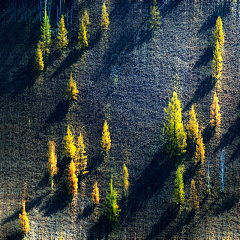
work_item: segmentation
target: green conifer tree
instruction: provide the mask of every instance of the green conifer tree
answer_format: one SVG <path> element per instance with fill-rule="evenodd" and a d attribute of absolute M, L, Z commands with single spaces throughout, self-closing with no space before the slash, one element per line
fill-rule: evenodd
<path fill-rule="evenodd" d="M 34 59 L 35 69 L 38 71 L 42 71 L 44 68 L 43 56 L 42 55 L 41 45 L 40 41 L 37 45 L 37 47 L 36 54 Z"/>
<path fill-rule="evenodd" d="M 107 194 L 105 202 L 105 212 L 104 212 L 106 217 L 109 221 L 110 222 L 117 222 L 119 215 L 121 210 L 120 210 L 118 205 L 117 204 L 117 193 L 116 189 L 113 188 L 113 183 L 112 178 L 109 185 L 110 189 L 110 194 L 108 191 Z"/>
<path fill-rule="evenodd" d="M 174 193 L 174 197 L 175 203 L 179 206 L 180 210 L 181 211 L 182 211 L 185 203 L 185 199 L 184 184 L 183 179 L 184 165 L 179 165 L 176 172 L 175 186 Z"/>
<path fill-rule="evenodd" d="M 153 6 L 152 4 L 150 12 L 151 16 L 150 25 L 152 29 L 154 29 L 159 28 L 159 27 L 161 23 L 160 19 L 161 20 L 160 12 L 157 9 L 157 4 L 156 0 L 153 0 Z"/>
<path fill-rule="evenodd" d="M 184 128 L 182 120 L 182 112 L 180 100 L 179 100 L 176 92 L 174 90 L 173 95 L 173 96 L 169 104 L 167 109 L 165 109 L 166 114 L 165 125 L 164 123 L 163 134 L 164 138 L 166 142 L 166 152 L 171 155 L 170 156 L 174 155 L 178 157 L 180 157 L 186 152 L 187 142 L 186 144 L 187 135 L 185 131 L 184 132 Z"/>
<path fill-rule="evenodd" d="M 48 48 L 51 43 L 51 32 L 50 28 L 51 28 L 49 21 L 49 18 L 46 12 L 45 13 L 42 24 L 41 29 L 41 36 L 42 50 L 47 54 L 49 54 L 50 50 Z"/>
<path fill-rule="evenodd" d="M 79 47 L 82 51 L 83 50 L 87 48 L 88 46 L 88 41 L 87 36 L 86 25 L 85 27 L 84 23 L 82 19 L 81 24 L 79 31 L 78 37 L 79 43 L 78 41 Z"/>
<path fill-rule="evenodd" d="M 62 15 L 59 23 L 58 30 L 58 35 L 57 40 L 58 38 L 57 47 L 61 50 L 62 50 L 66 48 L 68 44 L 67 33 L 67 29 L 66 29 L 64 20 L 64 16 Z"/>
<path fill-rule="evenodd" d="M 107 11 L 105 2 L 103 2 L 102 9 L 102 20 L 101 25 L 102 29 L 107 30 L 109 25 L 109 15 Z"/>

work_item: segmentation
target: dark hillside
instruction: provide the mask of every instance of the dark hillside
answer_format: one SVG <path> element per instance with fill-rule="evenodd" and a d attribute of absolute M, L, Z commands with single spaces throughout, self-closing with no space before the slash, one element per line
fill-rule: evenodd
<path fill-rule="evenodd" d="M 102 1 L 90 0 L 67 1 L 61 5 L 66 20 L 68 11 L 68 28 L 69 45 L 64 53 L 59 53 L 56 47 L 57 28 L 56 17 L 56 8 L 59 1 L 52 1 L 50 19 L 53 43 L 50 48 L 50 55 L 45 61 L 45 68 L 40 74 L 33 71 L 33 61 L 37 43 L 40 36 L 39 4 L 37 0 L 28 5 L 30 12 L 26 23 L 24 1 L 19 1 L 16 10 L 12 1 L 5 1 L 0 20 L 0 108 L 0 239 L 18 239 L 18 221 L 23 195 L 26 199 L 26 209 L 29 215 L 30 229 L 28 239 L 60 239 L 61 225 L 64 239 L 227 239 L 228 233 L 231 239 L 240 239 L 239 222 L 240 207 L 239 202 L 240 172 L 239 103 L 240 86 L 238 81 L 240 60 L 239 22 L 240 0 L 189 0 L 177 1 L 171 0 L 157 1 L 162 14 L 162 24 L 156 32 L 149 30 L 150 8 L 152 1 L 140 0 L 107 0 L 106 4 L 110 14 L 110 23 L 108 31 L 102 31 L 100 27 Z M 206 148 L 206 161 L 200 169 L 194 169 L 189 154 L 186 158 L 186 168 L 184 178 L 186 197 L 186 209 L 180 216 L 174 207 L 173 200 L 174 181 L 176 168 L 172 160 L 164 153 L 162 135 L 165 114 L 164 110 L 172 96 L 173 90 L 177 91 L 182 104 L 185 129 L 189 119 L 189 112 L 194 102 L 196 111 Z M 63 149 L 63 139 L 67 129 L 67 123 L 73 126 L 75 139 L 83 132 L 88 158 L 88 174 L 80 178 L 77 199 L 71 202 L 66 193 L 66 162 L 62 155 Z M 222 16 L 225 39 L 223 55 L 223 76 L 218 89 L 222 118 L 219 132 L 215 133 L 210 126 L 210 108 L 215 88 L 211 75 L 211 66 L 213 46 L 213 32 L 218 15 Z M 103 215 L 105 198 L 111 177 L 118 192 L 118 202 L 122 211 L 117 226 L 109 226 Z M 48 140 L 56 141 L 59 171 L 55 181 L 55 190 L 51 193 L 47 170 Z M 89 46 L 86 51 L 80 51 L 77 44 L 80 19 L 85 6 L 88 10 L 91 23 L 88 32 Z M 109 159 L 104 161 L 101 155 L 101 138 L 104 119 L 108 120 L 112 142 Z M 64 95 L 71 70 L 79 90 L 78 102 L 69 103 Z M 200 203 L 199 211 L 195 212 L 189 210 L 190 182 L 194 175 Z M 122 178 L 124 162 L 129 170 L 130 189 L 128 198 L 124 198 Z M 100 206 L 93 208 L 91 200 L 92 186 L 97 179 L 100 190 Z M 225 193 L 222 193 L 220 153 L 224 147 L 226 156 L 225 174 Z M 211 194 L 207 193 L 207 167 L 208 159 L 210 166 L 210 178 Z M 73 6 L 72 26 L 70 14 Z"/>

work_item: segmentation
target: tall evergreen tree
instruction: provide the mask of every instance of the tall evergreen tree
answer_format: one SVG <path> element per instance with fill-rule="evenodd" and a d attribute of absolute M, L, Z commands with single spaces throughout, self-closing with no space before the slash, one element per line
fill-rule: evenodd
<path fill-rule="evenodd" d="M 97 184 L 97 180 L 94 184 L 93 188 L 92 197 L 93 204 L 98 205 L 99 203 L 100 198 L 99 195 L 99 189 Z"/>
<path fill-rule="evenodd" d="M 150 24 L 152 29 L 154 29 L 159 28 L 159 27 L 161 23 L 160 19 L 161 21 L 160 11 L 157 10 L 157 4 L 156 0 L 153 0 L 153 5 L 151 7 L 150 11 L 151 17 Z"/>
<path fill-rule="evenodd" d="M 20 232 L 24 235 L 26 235 L 29 231 L 29 222 L 27 214 L 25 207 L 26 203 L 25 205 L 25 201 L 24 199 L 22 206 L 22 214 L 19 214 L 19 224 Z"/>
<path fill-rule="evenodd" d="M 43 56 L 42 55 L 41 45 L 40 41 L 37 45 L 36 55 L 35 56 L 34 61 L 35 69 L 39 71 L 42 71 L 44 68 Z"/>
<path fill-rule="evenodd" d="M 166 114 L 165 125 L 164 123 L 163 134 L 164 138 L 166 142 L 166 152 L 171 155 L 170 156 L 174 155 L 178 157 L 181 157 L 186 151 L 187 144 L 186 141 L 187 135 L 185 131 L 184 132 L 184 128 L 182 120 L 182 112 L 180 100 L 179 100 L 176 92 L 174 90 L 173 95 L 173 96 L 169 104 L 167 109 L 165 109 Z"/>
<path fill-rule="evenodd" d="M 201 133 L 200 131 L 197 139 L 196 151 L 195 154 L 195 159 L 200 162 L 203 163 L 205 162 L 205 146 L 203 142 L 203 138 Z"/>
<path fill-rule="evenodd" d="M 78 37 L 79 43 L 78 41 L 79 47 L 82 51 L 83 50 L 87 48 L 88 47 L 88 43 L 87 34 L 86 27 L 83 21 L 82 19 L 81 24 L 79 31 Z"/>
<path fill-rule="evenodd" d="M 105 202 L 105 215 L 109 221 L 110 222 L 117 222 L 118 220 L 119 215 L 121 210 L 120 210 L 118 205 L 117 202 L 117 190 L 113 187 L 113 183 L 112 178 L 109 185 L 110 189 L 110 192 L 107 192 L 107 194 Z"/>
<path fill-rule="evenodd" d="M 174 197 L 175 203 L 179 206 L 180 210 L 181 211 L 182 211 L 185 203 L 185 199 L 184 184 L 183 179 L 184 165 L 179 165 L 176 172 L 175 185 L 174 193 Z"/>
<path fill-rule="evenodd" d="M 74 81 L 72 75 L 72 71 L 70 74 L 70 78 L 68 83 L 67 85 L 66 94 L 68 98 L 68 100 L 77 100 L 77 98 L 79 91 L 78 92 L 76 81 Z"/>
<path fill-rule="evenodd" d="M 213 127 L 216 127 L 220 125 L 221 120 L 220 107 L 218 102 L 218 98 L 216 92 L 214 94 L 213 102 L 211 106 L 210 117 L 210 122 Z"/>
<path fill-rule="evenodd" d="M 78 179 L 76 175 L 76 169 L 75 164 L 73 160 L 74 159 L 72 159 L 69 166 L 68 176 L 68 180 L 67 187 L 70 195 L 76 195 L 78 190 Z"/>
<path fill-rule="evenodd" d="M 84 12 L 82 16 L 82 20 L 85 26 L 89 25 L 90 23 L 88 12 L 86 8 L 85 8 Z"/>
<path fill-rule="evenodd" d="M 72 135 L 72 133 L 70 129 L 70 127 L 68 124 L 67 129 L 67 133 L 65 137 L 64 135 L 64 150 L 63 154 L 68 158 L 74 159 L 75 153 L 76 153 L 76 149 L 74 139 L 74 135 Z"/>
<path fill-rule="evenodd" d="M 214 79 L 219 80 L 222 74 L 222 60 L 220 44 L 219 45 L 218 39 L 215 46 L 214 54 L 213 52 L 212 68 L 212 75 Z"/>
<path fill-rule="evenodd" d="M 85 149 L 85 145 L 83 141 L 83 137 L 81 133 L 80 134 L 78 138 L 78 145 L 77 152 L 76 156 L 77 154 L 76 164 L 78 171 L 83 175 L 89 172 L 87 170 L 86 172 L 87 166 L 87 157 Z"/>
<path fill-rule="evenodd" d="M 104 152 L 108 152 L 110 151 L 111 143 L 110 133 L 108 129 L 108 125 L 107 120 L 105 120 L 103 128 L 102 137 L 102 139 L 101 144 Z"/>
<path fill-rule="evenodd" d="M 49 18 L 46 11 L 45 12 L 45 13 L 42 24 L 41 29 L 41 38 L 42 48 L 44 52 L 48 54 L 51 51 L 48 48 L 51 43 L 51 32 L 50 28 L 51 28 L 49 21 Z"/>
<path fill-rule="evenodd" d="M 220 48 L 222 48 L 224 44 L 224 37 L 225 35 L 223 31 L 222 21 L 220 15 L 217 19 L 215 27 L 214 36 L 214 41 L 216 45 L 217 41 L 219 42 Z"/>
<path fill-rule="evenodd" d="M 58 170 L 57 165 L 57 157 L 55 153 L 55 149 L 56 143 L 53 141 L 49 141 L 48 146 L 49 144 L 48 157 L 48 171 L 50 176 L 51 190 L 53 190 L 53 178 L 57 173 Z"/>
<path fill-rule="evenodd" d="M 67 29 L 66 29 L 64 20 L 64 16 L 62 15 L 59 23 L 58 30 L 58 35 L 57 40 L 58 38 L 57 47 L 61 50 L 62 50 L 66 48 L 68 44 L 67 33 Z"/>
<path fill-rule="evenodd" d="M 129 180 L 129 175 L 128 170 L 125 164 L 123 166 L 123 175 L 124 173 L 123 180 L 124 186 L 125 198 L 128 194 L 129 182 L 128 178 Z"/>
<path fill-rule="evenodd" d="M 194 105 L 192 105 L 191 110 L 189 114 L 190 114 L 190 117 L 188 127 L 188 136 L 191 138 L 189 139 L 196 140 L 198 138 L 199 126 L 196 116 Z"/>
<path fill-rule="evenodd" d="M 102 9 L 102 20 L 101 25 L 102 29 L 107 30 L 109 25 L 109 14 L 108 14 L 105 2 L 103 2 Z"/>

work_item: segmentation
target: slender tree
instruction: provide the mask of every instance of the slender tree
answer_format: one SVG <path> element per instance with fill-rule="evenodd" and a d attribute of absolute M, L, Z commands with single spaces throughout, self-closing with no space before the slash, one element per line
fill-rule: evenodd
<path fill-rule="evenodd" d="M 118 205 L 117 204 L 117 193 L 116 189 L 113 188 L 113 183 L 112 178 L 109 185 L 110 189 L 110 192 L 107 192 L 107 194 L 105 202 L 105 212 L 104 212 L 106 217 L 109 221 L 110 222 L 117 222 L 118 220 L 119 215 L 121 210 L 120 210 Z"/>
<path fill-rule="evenodd" d="M 160 19 L 161 21 L 160 11 L 157 10 L 157 4 L 156 0 L 153 0 L 153 5 L 151 7 L 150 12 L 151 16 L 150 25 L 152 29 L 156 29 L 159 28 L 160 24 L 161 26 L 161 22 Z"/>
<path fill-rule="evenodd" d="M 37 48 L 35 57 L 34 61 L 35 59 L 34 65 L 35 63 L 35 69 L 38 71 L 42 71 L 44 68 L 43 56 L 42 55 L 41 44 L 40 41 L 37 45 Z"/>
<path fill-rule="evenodd" d="M 78 138 L 78 143 L 77 154 L 77 158 L 76 165 L 79 172 L 83 175 L 87 173 L 89 172 L 87 170 L 86 172 L 87 166 L 87 157 L 85 149 L 85 145 L 83 141 L 83 137 L 81 133 L 80 134 Z"/>
<path fill-rule="evenodd" d="M 64 16 L 62 15 L 59 23 L 58 30 L 58 35 L 57 40 L 58 38 L 57 47 L 61 50 L 62 50 L 66 48 L 68 44 L 67 33 L 67 29 L 66 29 L 64 20 Z"/>
<path fill-rule="evenodd" d="M 63 154 L 68 158 L 74 159 L 75 153 L 76 153 L 76 149 L 74 139 L 74 135 L 72 135 L 72 133 L 70 129 L 70 127 L 68 124 L 67 129 L 67 133 L 65 137 L 64 135 L 64 150 Z"/>
<path fill-rule="evenodd" d="M 19 224 L 20 232 L 24 235 L 26 235 L 29 231 L 29 222 L 27 214 L 25 207 L 25 199 L 22 204 L 22 214 L 19 214 Z"/>
<path fill-rule="evenodd" d="M 105 120 L 103 128 L 102 137 L 102 139 L 101 144 L 104 152 L 106 153 L 110 151 L 111 143 L 110 133 L 108 129 L 108 125 L 107 120 Z"/>
<path fill-rule="evenodd" d="M 204 163 L 205 161 L 205 146 L 203 142 L 203 138 L 201 132 L 199 132 L 199 137 L 198 135 L 197 142 L 195 156 L 196 161 L 199 162 Z"/>
<path fill-rule="evenodd" d="M 214 79 L 219 80 L 222 74 L 222 60 L 220 44 L 219 45 L 218 39 L 215 46 L 214 54 L 213 52 L 212 70 L 212 75 Z"/>
<path fill-rule="evenodd" d="M 129 182 L 128 178 L 129 180 L 129 175 L 128 170 L 125 164 L 123 164 L 123 175 L 124 173 L 123 178 L 124 187 L 125 197 L 128 195 Z"/>
<path fill-rule="evenodd" d="M 86 8 L 85 8 L 84 12 L 82 16 L 82 20 L 85 26 L 89 25 L 90 23 L 88 12 Z"/>
<path fill-rule="evenodd" d="M 195 141 L 198 137 L 199 130 L 199 126 L 196 116 L 194 105 L 192 105 L 191 110 L 189 114 L 190 114 L 190 117 L 188 127 L 188 135 L 190 138 L 191 139 Z"/>
<path fill-rule="evenodd" d="M 75 164 L 73 160 L 74 159 L 72 159 L 69 166 L 68 179 L 67 187 L 70 195 L 76 195 L 78 190 L 78 179 L 76 175 L 76 171 Z"/>
<path fill-rule="evenodd" d="M 166 142 L 166 152 L 171 155 L 170 156 L 174 155 L 178 157 L 181 157 L 186 151 L 187 144 L 186 141 L 187 135 L 185 131 L 184 132 L 184 128 L 182 120 L 182 112 L 180 100 L 179 100 L 176 92 L 174 90 L 173 95 L 173 96 L 169 104 L 167 109 L 165 109 L 166 114 L 165 125 L 164 123 L 163 134 L 164 138 Z"/>
<path fill-rule="evenodd" d="M 217 19 L 215 27 L 214 36 L 214 41 L 216 45 L 217 41 L 219 42 L 220 48 L 222 48 L 224 44 L 224 37 L 225 35 L 223 31 L 222 21 L 220 15 Z"/>
<path fill-rule="evenodd" d="M 190 208 L 196 211 L 199 207 L 199 202 L 197 196 L 197 192 L 194 179 L 192 179 L 191 182 L 190 198 Z"/>
<path fill-rule="evenodd" d="M 94 184 L 93 188 L 92 197 L 93 204 L 98 205 L 99 203 L 100 198 L 99 195 L 99 190 L 97 182 L 97 180 Z"/>
<path fill-rule="evenodd" d="M 179 165 L 176 172 L 175 186 L 174 193 L 174 198 L 175 202 L 179 207 L 181 212 L 183 209 L 183 207 L 185 203 L 185 199 L 184 184 L 183 179 L 184 165 Z"/>
<path fill-rule="evenodd" d="M 82 51 L 83 50 L 87 48 L 88 47 L 88 43 L 87 34 L 86 27 L 83 20 L 82 19 L 81 24 L 79 31 L 78 37 L 79 43 L 78 41 L 79 47 Z"/>
<path fill-rule="evenodd" d="M 51 32 L 50 28 L 51 28 L 49 21 L 49 18 L 46 11 L 45 12 L 45 13 L 42 24 L 41 29 L 41 37 L 42 49 L 43 49 L 45 53 L 49 54 L 50 50 L 48 48 L 51 42 Z"/>
<path fill-rule="evenodd" d="M 102 20 L 101 25 L 102 29 L 107 30 L 109 25 L 109 15 L 107 11 L 105 2 L 103 2 L 102 9 Z"/>
<path fill-rule="evenodd" d="M 77 100 L 77 98 L 79 91 L 78 92 L 76 81 L 74 81 L 72 75 L 72 71 L 70 74 L 70 78 L 68 83 L 67 85 L 66 94 L 68 98 L 68 100 Z"/>
<path fill-rule="evenodd" d="M 216 92 L 214 94 L 213 102 L 211 106 L 210 117 L 210 122 L 213 127 L 216 127 L 220 125 L 221 120 L 220 107 L 218 102 L 218 98 Z"/>
<path fill-rule="evenodd" d="M 53 190 L 53 178 L 57 173 L 58 170 L 57 165 L 57 157 L 55 153 L 55 149 L 56 143 L 53 141 L 49 141 L 48 146 L 49 144 L 48 157 L 48 171 L 50 176 L 51 190 Z"/>

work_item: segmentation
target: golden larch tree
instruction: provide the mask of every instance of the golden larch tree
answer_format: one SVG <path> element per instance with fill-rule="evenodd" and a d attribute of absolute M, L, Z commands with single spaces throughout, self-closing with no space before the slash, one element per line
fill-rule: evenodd
<path fill-rule="evenodd" d="M 78 44 L 80 49 L 83 50 L 87 48 L 88 47 L 88 43 L 87 34 L 86 27 L 83 20 L 82 19 L 78 35 Z"/>
<path fill-rule="evenodd" d="M 153 0 L 153 5 L 151 7 L 150 11 L 151 17 L 150 24 L 152 29 L 156 29 L 159 28 L 159 27 L 161 23 L 160 19 L 161 21 L 160 11 L 157 10 L 157 4 L 156 0 Z"/>
<path fill-rule="evenodd" d="M 51 190 L 53 190 L 53 178 L 57 173 L 58 170 L 57 165 L 57 156 L 55 152 L 56 143 L 53 141 L 49 141 L 48 146 L 49 146 L 48 153 L 48 171 L 50 176 Z"/>
<path fill-rule="evenodd" d="M 68 176 L 68 180 L 67 187 L 70 195 L 76 195 L 78 190 L 78 179 L 76 175 L 76 169 L 75 164 L 73 160 L 74 159 L 72 159 L 69 166 Z"/>
<path fill-rule="evenodd" d="M 220 107 L 218 101 L 217 93 L 215 91 L 214 95 L 213 102 L 211 106 L 210 117 L 210 122 L 213 127 L 216 127 L 220 125 L 221 120 Z"/>
<path fill-rule="evenodd" d="M 223 29 L 221 17 L 219 16 L 216 21 L 215 29 L 214 34 L 214 41 L 216 45 L 217 41 L 219 42 L 220 48 L 222 48 L 224 44 L 224 37 L 225 35 Z"/>
<path fill-rule="evenodd" d="M 68 83 L 67 84 L 66 94 L 68 98 L 68 100 L 77 100 L 77 98 L 79 91 L 77 88 L 77 86 L 76 81 L 74 81 L 72 76 L 72 72 L 70 72 L 70 78 Z"/>
<path fill-rule="evenodd" d="M 201 132 L 199 132 L 199 135 L 197 139 L 197 143 L 196 147 L 195 156 L 196 161 L 199 162 L 199 161 L 203 164 L 205 161 L 205 146 L 203 142 L 203 138 Z"/>
<path fill-rule="evenodd" d="M 64 150 L 63 154 L 68 158 L 74 159 L 75 154 L 76 152 L 76 148 L 74 140 L 74 135 L 72 135 L 72 133 L 70 129 L 70 127 L 68 124 L 67 129 L 67 133 L 64 137 Z"/>
<path fill-rule="evenodd" d="M 78 142 L 77 155 L 76 164 L 78 171 L 79 172 L 83 175 L 89 172 L 87 170 L 86 172 L 87 166 L 87 157 L 85 149 L 85 145 L 84 143 L 82 134 L 80 133 L 79 137 L 78 138 Z"/>
<path fill-rule="evenodd" d="M 190 208 L 196 211 L 199 207 L 199 204 L 197 196 L 197 192 L 194 179 L 192 179 L 191 182 L 190 197 L 189 202 L 190 200 Z"/>
<path fill-rule="evenodd" d="M 107 30 L 109 25 L 109 14 L 108 14 L 105 2 L 103 2 L 102 9 L 102 20 L 101 25 L 102 29 Z"/>
<path fill-rule="evenodd" d="M 82 16 L 82 20 L 85 26 L 89 25 L 90 23 L 88 12 L 86 8 L 85 8 L 84 12 Z"/>
<path fill-rule="evenodd" d="M 174 90 L 173 95 L 173 96 L 169 104 L 167 109 L 165 109 L 166 117 L 164 126 L 163 131 L 163 135 L 166 142 L 166 152 L 171 155 L 170 156 L 174 155 L 178 157 L 179 157 L 186 152 L 187 142 L 186 143 L 187 136 L 186 131 L 185 133 L 184 128 L 182 120 L 182 110 L 180 100 L 179 100 L 176 92 Z"/>
<path fill-rule="evenodd" d="M 101 145 L 103 149 L 104 152 L 108 152 L 110 151 L 111 143 L 110 133 L 108 129 L 108 125 L 107 120 L 105 120 L 103 128 L 102 137 Z"/>
<path fill-rule="evenodd" d="M 123 164 L 123 180 L 124 186 L 125 198 L 128 194 L 129 182 L 129 175 L 128 170 L 125 164 Z"/>
<path fill-rule="evenodd" d="M 192 105 L 191 109 L 189 114 L 190 116 L 188 127 L 188 135 L 191 139 L 195 141 L 198 138 L 199 126 L 196 116 L 194 105 Z"/>
<path fill-rule="evenodd" d="M 40 41 L 37 45 L 37 48 L 34 60 L 35 68 L 36 70 L 41 71 L 44 69 L 44 65 L 42 52 L 41 48 L 41 44 Z"/>
<path fill-rule="evenodd" d="M 213 55 L 212 66 L 212 75 L 214 79 L 219 80 L 222 74 L 222 59 L 220 45 L 218 41 L 219 40 L 217 40 L 214 51 Z"/>
<path fill-rule="evenodd" d="M 59 22 L 58 30 L 57 43 L 57 47 L 61 50 L 65 49 L 67 47 L 69 40 L 68 42 L 67 35 L 67 30 L 65 26 L 64 17 L 65 16 L 61 15 L 61 18 Z"/>
<path fill-rule="evenodd" d="M 179 165 L 176 172 L 176 177 L 174 183 L 175 181 L 174 198 L 175 202 L 179 207 L 180 208 L 180 212 L 182 211 L 185 203 L 185 197 L 184 186 L 183 177 L 184 169 L 184 165 Z"/>
<path fill-rule="evenodd" d="M 92 198 L 93 204 L 98 205 L 99 203 L 100 198 L 99 195 L 99 190 L 98 186 L 97 181 L 96 181 L 93 186 Z"/>
<path fill-rule="evenodd" d="M 26 235 L 29 231 L 29 222 L 27 214 L 25 207 L 26 206 L 25 199 L 22 204 L 22 214 L 19 214 L 19 224 L 20 232 L 24 235 Z"/>

